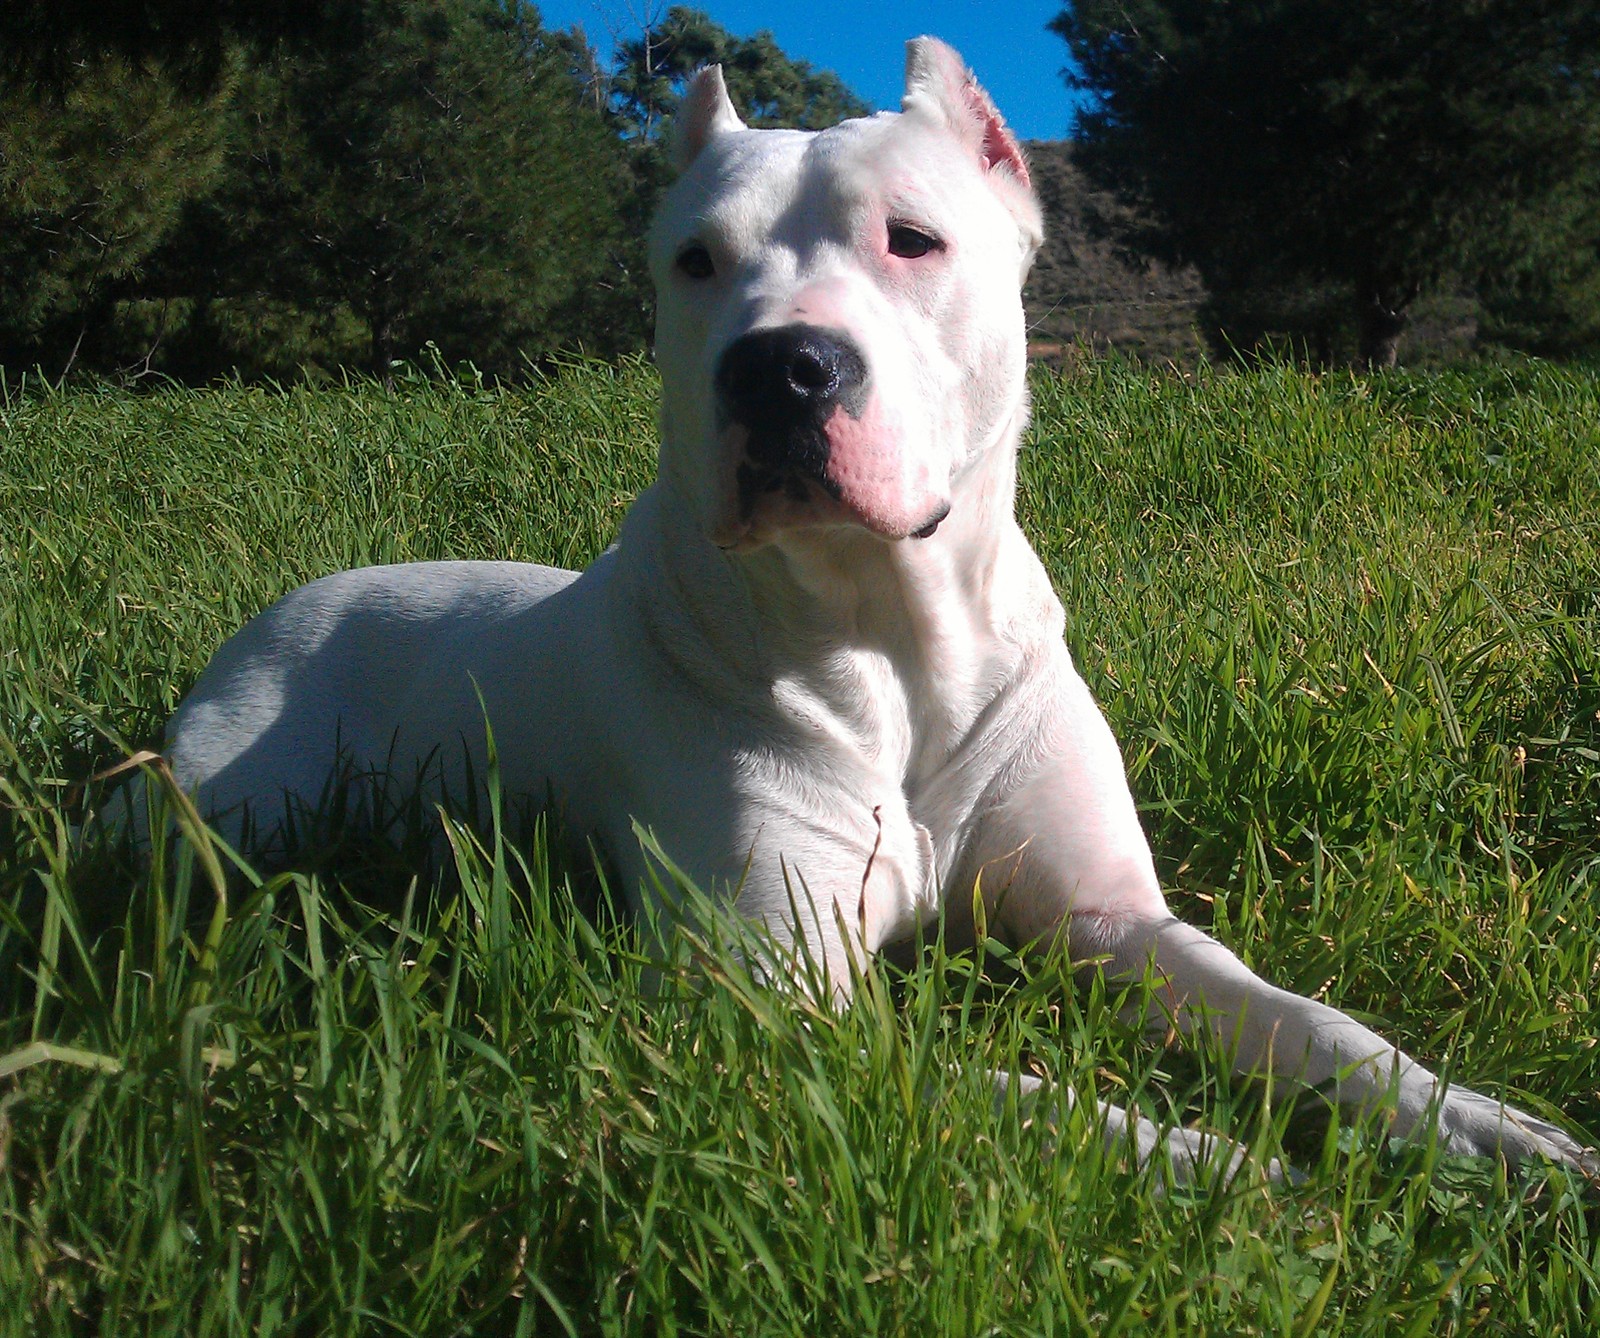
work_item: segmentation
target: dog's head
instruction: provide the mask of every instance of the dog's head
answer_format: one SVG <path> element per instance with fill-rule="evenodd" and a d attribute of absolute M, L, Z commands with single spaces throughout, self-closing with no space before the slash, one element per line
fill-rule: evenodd
<path fill-rule="evenodd" d="M 724 548 L 743 548 L 832 525 L 863 528 L 891 541 L 929 536 L 959 499 L 961 479 L 992 449 L 1011 449 L 1025 410 L 1025 339 L 1019 288 L 1041 239 L 1040 215 L 1020 148 L 956 52 L 926 36 L 909 43 L 903 108 L 816 132 L 747 129 L 730 102 L 719 69 L 707 67 L 694 78 L 672 132 L 679 176 L 654 221 L 649 252 L 658 298 L 656 357 L 663 377 L 662 472 L 683 503 L 695 507 L 707 535 Z"/>

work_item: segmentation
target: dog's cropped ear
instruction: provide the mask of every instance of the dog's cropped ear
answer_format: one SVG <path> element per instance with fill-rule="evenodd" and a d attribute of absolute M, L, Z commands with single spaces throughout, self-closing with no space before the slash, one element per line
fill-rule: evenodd
<path fill-rule="evenodd" d="M 685 171 L 710 141 L 717 136 L 746 128 L 729 98 L 720 65 L 702 67 L 693 77 L 671 127 L 671 154 L 674 167 L 679 172 Z"/>
<path fill-rule="evenodd" d="M 1023 151 L 994 104 L 958 53 L 937 38 L 922 36 L 907 43 L 906 84 L 901 110 L 913 114 L 932 114 L 977 152 L 985 169 L 1010 176 L 1025 188 L 1032 186 Z"/>
<path fill-rule="evenodd" d="M 976 156 L 990 183 L 1015 217 L 1023 233 L 1024 269 L 1042 240 L 1042 220 L 1023 151 L 989 96 L 958 53 L 937 38 L 922 36 L 907 43 L 906 85 L 901 108 L 905 114 L 931 120 L 947 128 Z"/>

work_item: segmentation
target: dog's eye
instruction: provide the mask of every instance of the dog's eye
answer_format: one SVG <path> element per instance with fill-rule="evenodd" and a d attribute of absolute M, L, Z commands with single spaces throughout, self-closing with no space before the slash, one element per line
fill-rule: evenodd
<path fill-rule="evenodd" d="M 890 223 L 888 230 L 888 253 L 900 258 L 916 259 L 943 248 L 943 243 L 935 237 L 913 226 L 902 223 Z"/>
<path fill-rule="evenodd" d="M 715 272 L 715 266 L 709 251 L 702 243 L 694 242 L 687 245 L 677 254 L 676 265 L 680 272 L 692 279 L 704 279 L 712 277 Z"/>

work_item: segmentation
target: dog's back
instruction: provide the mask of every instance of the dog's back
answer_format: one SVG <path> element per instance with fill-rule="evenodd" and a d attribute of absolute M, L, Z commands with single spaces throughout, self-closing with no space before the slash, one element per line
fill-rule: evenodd
<path fill-rule="evenodd" d="M 545 600 L 573 584 L 577 572 L 512 562 L 434 562 L 364 568 L 336 573 L 294 590 L 259 615 L 220 649 L 170 723 L 167 738 L 173 773 L 184 789 L 198 791 L 203 812 L 236 815 L 242 803 L 292 799 L 314 804 L 335 776 L 384 772 L 395 763 L 397 779 L 428 758 L 406 756 L 405 725 L 430 703 L 417 700 L 419 680 L 432 665 L 453 664 L 459 690 L 466 693 L 485 667 L 470 663 L 475 649 L 492 646 L 491 629 L 530 617 Z M 258 813 L 258 824 L 282 815 Z"/>

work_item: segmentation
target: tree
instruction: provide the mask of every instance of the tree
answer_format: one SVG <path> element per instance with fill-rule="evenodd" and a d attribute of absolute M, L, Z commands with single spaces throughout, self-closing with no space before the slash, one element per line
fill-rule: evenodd
<path fill-rule="evenodd" d="M 139 367 L 198 381 L 231 370 L 272 378 L 351 366 L 381 374 L 434 343 L 446 361 L 470 360 L 489 373 L 516 376 L 537 355 L 578 343 L 605 354 L 646 340 L 649 302 L 641 238 L 666 172 L 653 133 L 621 133 L 622 95 L 596 81 L 597 60 L 579 34 L 549 34 L 523 0 L 321 0 L 281 13 L 231 0 L 197 11 L 193 0 L 110 0 L 99 28 L 83 0 L 20 0 L 0 13 L 0 35 L 14 40 L 18 62 L 0 75 L 0 362 L 110 372 Z M 653 42 L 656 116 L 675 102 L 675 84 L 703 59 L 723 59 L 750 118 L 820 124 L 865 109 L 835 77 L 786 58 L 767 35 L 735 39 L 692 11 L 674 10 Z"/>
<path fill-rule="evenodd" d="M 540 28 L 535 10 L 511 0 L 339 0 L 339 37 L 235 47 L 221 76 L 187 91 L 158 58 L 143 67 L 115 53 L 87 58 L 68 86 L 18 81 L 0 90 L 0 218 L 0 361 L 112 371 L 138 365 L 199 381 L 237 367 L 248 375 L 295 376 L 303 369 L 353 367 L 386 376 L 395 359 L 419 356 L 431 342 L 448 361 L 471 360 L 488 373 L 517 376 L 539 354 L 581 342 L 603 353 L 641 344 L 645 332 L 623 261 L 616 200 L 628 190 L 622 145 L 598 108 L 584 104 L 569 72 L 569 53 Z"/>
<path fill-rule="evenodd" d="M 747 38 L 733 36 L 701 11 L 674 5 L 662 21 L 617 48 L 612 79 L 612 107 L 628 132 L 652 141 L 675 109 L 690 76 L 704 64 L 721 64 L 730 95 L 748 125 L 822 129 L 844 119 L 867 114 L 870 108 L 831 71 L 821 71 L 784 53 L 768 30 Z"/>
<path fill-rule="evenodd" d="M 614 218 L 611 194 L 621 183 L 620 150 L 598 113 L 580 106 L 560 60 L 545 52 L 533 11 L 476 0 L 369 0 L 360 41 L 278 59 L 259 72 L 241 97 L 240 176 L 206 208 L 201 230 L 217 240 L 232 234 L 233 273 L 255 292 L 314 306 L 346 305 L 369 333 L 368 369 L 384 376 L 395 358 L 414 356 L 431 340 L 450 358 L 472 358 L 491 371 L 515 372 L 521 357 L 580 337 L 571 310 L 580 292 L 605 283 Z"/>
<path fill-rule="evenodd" d="M 1479 283 L 1482 336 L 1496 343 L 1551 356 L 1600 351 L 1600 173 L 1599 169 L 1551 197 L 1544 211 L 1519 232 L 1509 232 L 1486 261 Z"/>
<path fill-rule="evenodd" d="M 57 91 L 76 85 L 86 69 L 112 58 L 146 74 L 156 69 L 193 95 L 214 92 L 242 43 L 266 50 L 283 39 L 336 41 L 340 27 L 356 6 L 349 0 L 306 0 L 294 5 L 263 4 L 258 0 L 7 0 L 0 8 L 0 48 L 10 59 L 3 72 L 13 84 L 29 84 Z"/>
<path fill-rule="evenodd" d="M 105 332 L 106 315 L 123 285 L 176 228 L 186 201 L 212 187 L 222 169 L 224 138 L 219 124 L 228 93 L 225 79 L 211 93 L 195 96 L 182 92 L 164 72 L 145 72 L 120 57 L 107 57 L 83 72 L 65 89 L 41 93 L 14 85 L 0 90 L 0 364 L 43 365 L 64 374 L 85 351 L 94 353 Z"/>
<path fill-rule="evenodd" d="M 1300 319 L 1327 323 L 1330 296 L 1347 305 L 1358 327 L 1360 360 L 1372 367 L 1393 364 L 1413 300 L 1447 281 L 1491 282 L 1508 236 L 1538 236 L 1541 250 L 1566 246 L 1572 238 L 1544 227 L 1555 203 L 1581 195 L 1600 152 L 1600 11 L 1588 0 L 1470 0 L 1451 6 L 1424 0 L 1078 0 L 1050 25 L 1067 42 L 1075 67 L 1068 82 L 1091 97 L 1079 115 L 1080 161 L 1093 181 L 1114 191 L 1140 221 L 1129 241 L 1149 256 L 1198 267 L 1219 311 L 1303 307 Z"/>

